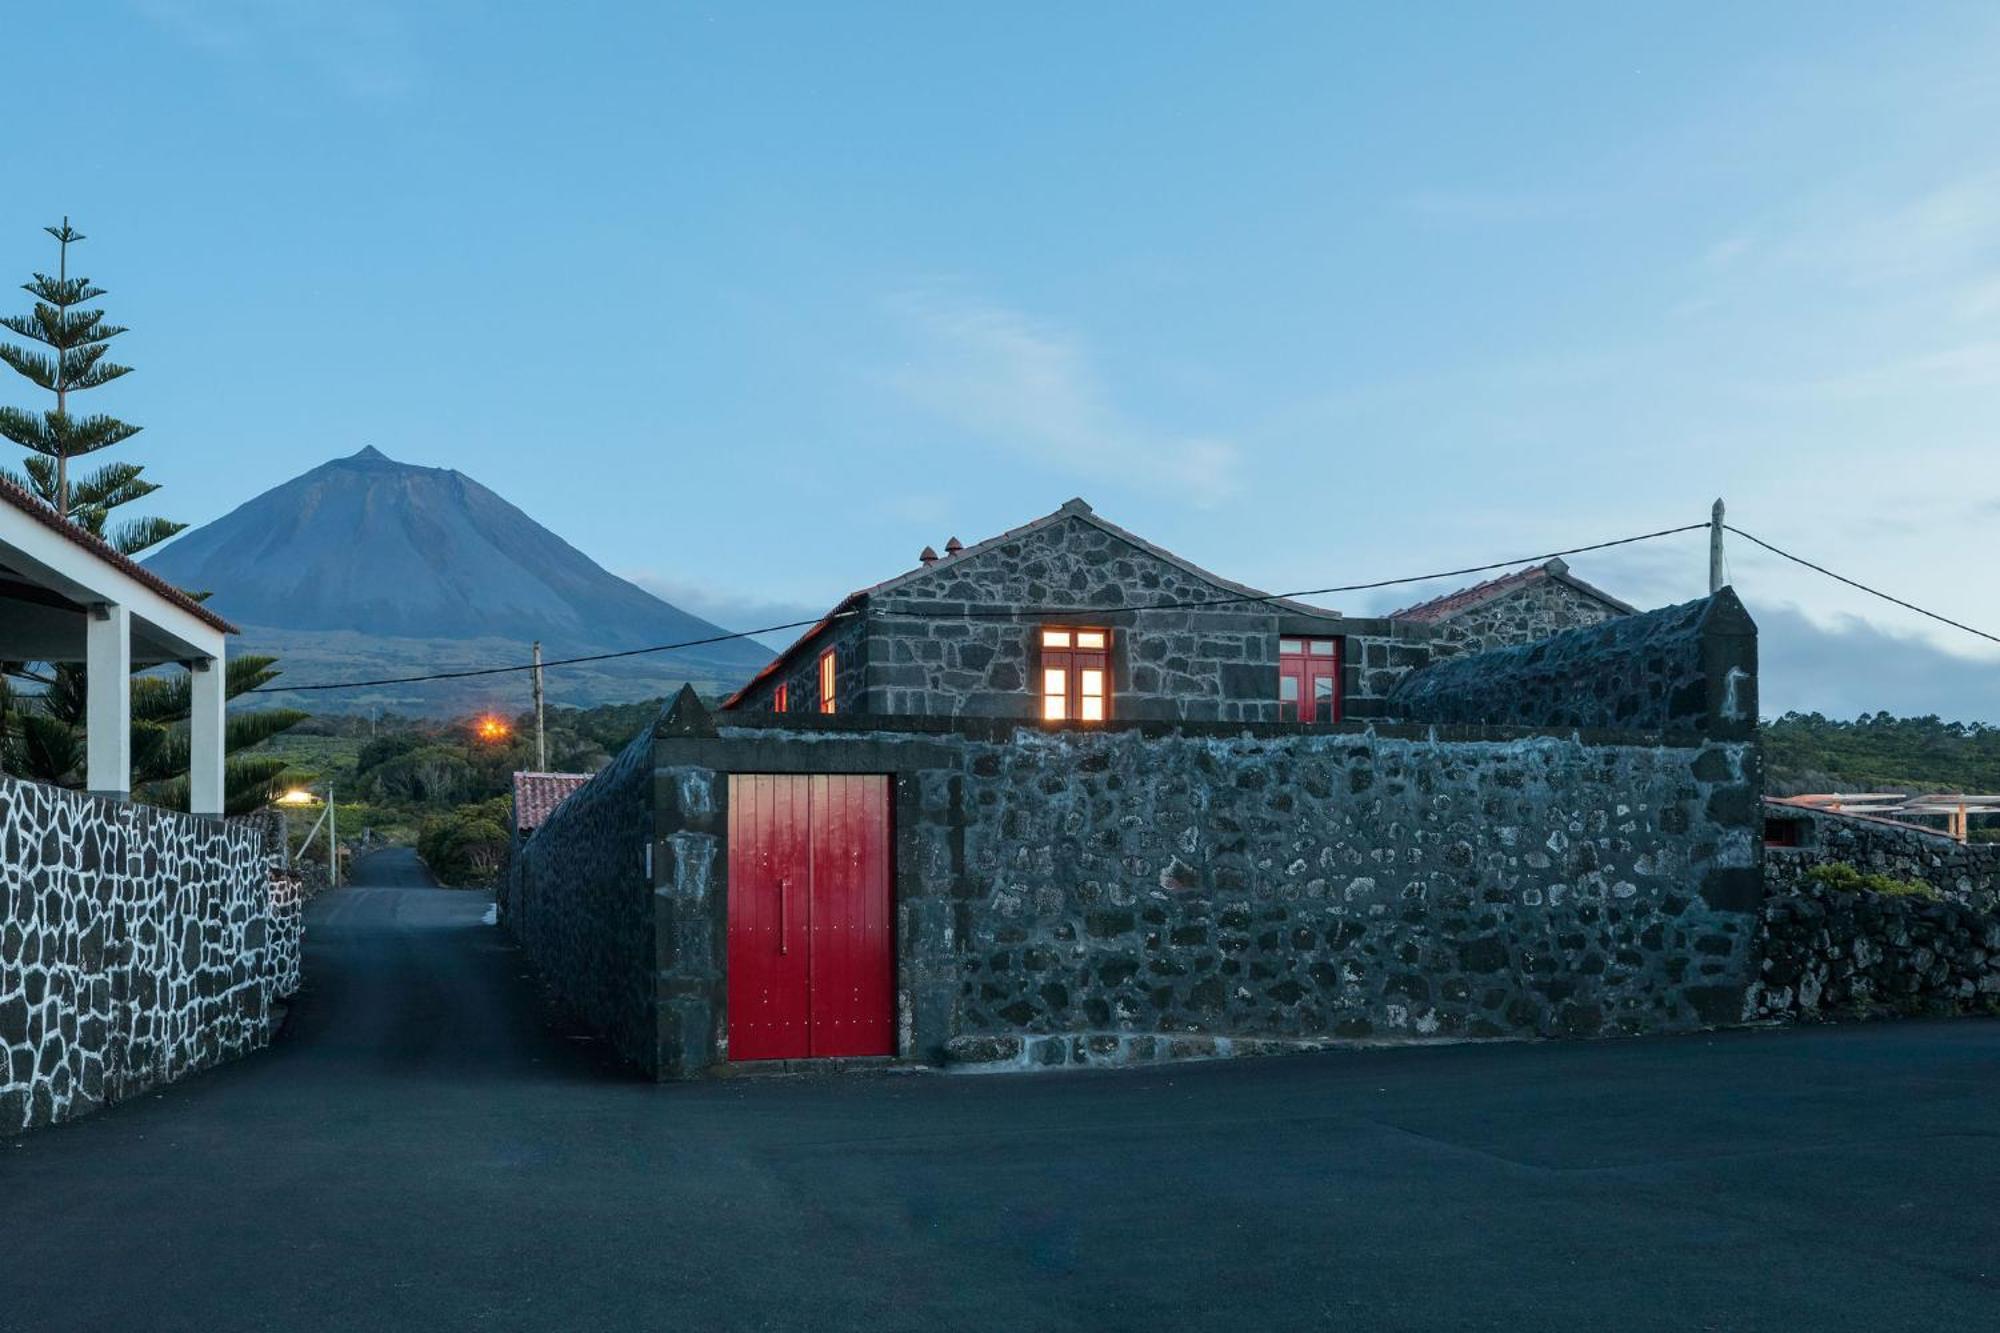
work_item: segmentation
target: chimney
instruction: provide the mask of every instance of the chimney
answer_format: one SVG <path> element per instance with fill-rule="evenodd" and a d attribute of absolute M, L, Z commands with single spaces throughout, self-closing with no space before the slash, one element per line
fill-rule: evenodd
<path fill-rule="evenodd" d="M 927 545 L 922 549 L 919 559 L 921 564 L 927 567 L 935 564 L 939 558 L 937 553 L 931 546 Z"/>
<path fill-rule="evenodd" d="M 964 549 L 963 545 L 956 536 L 952 536 L 946 543 L 945 552 L 947 558 L 955 557 Z"/>

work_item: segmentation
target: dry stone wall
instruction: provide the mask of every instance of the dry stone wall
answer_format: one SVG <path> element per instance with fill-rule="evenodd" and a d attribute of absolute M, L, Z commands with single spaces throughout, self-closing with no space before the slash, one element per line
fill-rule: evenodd
<path fill-rule="evenodd" d="M 46 1125 L 131 1096 L 262 1046 L 271 1038 L 280 999 L 297 987 L 301 908 L 294 895 L 274 901 L 261 828 L 248 822 L 185 815 L 0 777 L 0 1134 Z"/>
<path fill-rule="evenodd" d="M 1746 997 L 1745 1019 L 1833 1019 L 1893 1015 L 1976 1013 L 2000 1014 L 2000 915 L 1953 901 L 1839 889 L 1800 879 L 1781 892 L 1774 887 L 1764 906 L 1756 942 L 1760 969 Z"/>
<path fill-rule="evenodd" d="M 1799 846 L 1766 848 L 1767 879 L 1772 893 L 1800 892 L 1812 867 L 1830 864 L 1848 864 L 1860 871 L 1928 884 L 1946 899 L 1980 911 L 2000 911 L 2000 844 L 1963 844 L 1946 834 L 1894 824 L 1884 820 L 1808 810 L 1800 807 L 1773 803 L 1766 806 L 1766 818 L 1802 825 L 1803 834 Z"/>

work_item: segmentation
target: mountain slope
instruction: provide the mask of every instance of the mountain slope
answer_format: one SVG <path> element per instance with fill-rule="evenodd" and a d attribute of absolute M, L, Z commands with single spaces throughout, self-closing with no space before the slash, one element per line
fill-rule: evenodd
<path fill-rule="evenodd" d="M 246 628 L 240 650 L 278 651 L 285 657 L 286 683 L 459 669 L 526 660 L 529 641 L 540 639 L 550 659 L 710 637 L 728 632 L 614 576 L 492 491 L 457 471 L 398 463 L 369 448 L 308 471 L 162 548 L 147 565 L 181 586 L 212 592 L 211 604 Z M 766 647 L 740 640 L 549 673 L 550 695 L 564 703 L 591 704 L 667 693 L 683 679 L 714 688 L 741 681 L 770 657 Z M 447 711 L 526 691 L 515 676 L 452 685 L 310 695 L 311 707 L 385 706 L 425 712 Z"/>

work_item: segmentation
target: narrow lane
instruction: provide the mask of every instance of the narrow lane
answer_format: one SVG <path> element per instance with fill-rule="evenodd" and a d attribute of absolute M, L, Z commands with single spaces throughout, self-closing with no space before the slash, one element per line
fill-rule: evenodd
<path fill-rule="evenodd" d="M 481 894 L 369 882 L 322 897 L 309 912 L 308 987 L 272 1050 L 81 1122 L 0 1143 L 0 1329 L 909 1328 L 1351 1327 L 1846 1329 L 1985 1327 L 2000 1308 L 2000 1023 L 1978 1020 L 1601 1043 L 1398 1049 L 1116 1073 L 985 1079 L 905 1075 L 746 1079 L 657 1088 L 605 1062 L 599 1044 L 551 1026 Z M 408 862 L 368 861 L 358 879 L 408 878 Z"/>

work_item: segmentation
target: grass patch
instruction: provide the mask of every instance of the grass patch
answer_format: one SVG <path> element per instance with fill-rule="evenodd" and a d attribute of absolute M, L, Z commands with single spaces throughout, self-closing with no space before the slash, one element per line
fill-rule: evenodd
<path fill-rule="evenodd" d="M 1845 892 L 1868 892 L 1897 897 L 1913 897 L 1936 901 L 1940 896 L 1936 888 L 1921 881 L 1900 879 L 1877 873 L 1865 873 L 1848 863 L 1832 863 L 1814 867 L 1806 872 L 1806 879 L 1825 888 Z"/>

